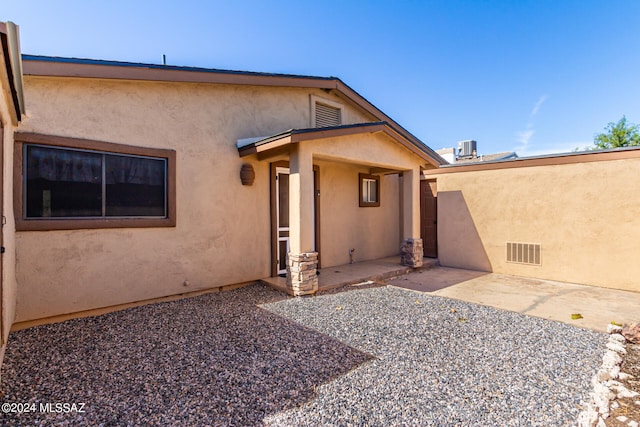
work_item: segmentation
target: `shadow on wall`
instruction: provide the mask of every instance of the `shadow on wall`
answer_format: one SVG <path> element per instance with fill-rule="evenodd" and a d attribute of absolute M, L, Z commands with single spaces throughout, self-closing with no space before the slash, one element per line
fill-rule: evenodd
<path fill-rule="evenodd" d="M 452 267 L 483 271 L 492 271 L 492 266 L 464 197 L 461 191 L 438 191 L 438 257 L 441 265 Z"/>

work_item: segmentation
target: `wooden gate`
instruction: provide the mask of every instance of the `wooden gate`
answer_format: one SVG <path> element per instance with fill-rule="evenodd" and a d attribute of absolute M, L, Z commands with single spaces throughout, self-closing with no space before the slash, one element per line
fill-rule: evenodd
<path fill-rule="evenodd" d="M 437 242 L 437 187 L 436 180 L 422 180 L 420 184 L 421 226 L 421 238 L 423 242 L 423 255 L 427 257 L 437 258 Z"/>

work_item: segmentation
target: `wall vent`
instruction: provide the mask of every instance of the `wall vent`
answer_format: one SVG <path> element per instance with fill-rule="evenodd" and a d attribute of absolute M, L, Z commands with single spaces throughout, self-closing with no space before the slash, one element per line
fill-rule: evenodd
<path fill-rule="evenodd" d="M 341 125 L 341 112 L 340 108 L 336 108 L 319 103 L 316 103 L 315 108 L 315 123 L 316 127 L 326 127 L 337 126 Z"/>
<path fill-rule="evenodd" d="M 507 262 L 535 265 L 541 265 L 541 244 L 535 243 L 507 242 L 506 247 L 507 245 L 506 258 Z"/>

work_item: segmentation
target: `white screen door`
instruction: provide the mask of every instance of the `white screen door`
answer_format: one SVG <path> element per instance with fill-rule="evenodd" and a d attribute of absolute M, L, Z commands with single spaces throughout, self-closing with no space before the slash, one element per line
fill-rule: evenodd
<path fill-rule="evenodd" d="M 289 168 L 276 167 L 276 207 L 277 229 L 277 254 L 278 274 L 286 274 L 287 258 L 289 250 Z"/>

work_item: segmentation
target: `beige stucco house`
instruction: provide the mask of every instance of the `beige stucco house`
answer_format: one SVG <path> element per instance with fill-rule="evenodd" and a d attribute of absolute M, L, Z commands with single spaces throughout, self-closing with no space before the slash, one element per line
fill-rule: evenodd
<path fill-rule="evenodd" d="M 419 182 L 423 170 L 437 168 L 443 161 L 438 155 L 339 79 L 34 56 L 22 57 L 27 114 L 15 135 L 14 166 L 15 182 L 17 306 L 16 323 L 182 293 L 250 282 L 270 276 L 286 275 L 289 292 L 295 296 L 317 291 L 316 269 L 348 263 L 353 248 L 361 261 L 399 254 L 402 246 L 404 264 L 421 266 Z"/>
<path fill-rule="evenodd" d="M 0 191 L 1 211 L 0 362 L 11 326 L 21 326 L 100 311 L 169 296 L 238 286 L 269 277 L 286 276 L 287 291 L 294 296 L 317 291 L 317 269 L 350 263 L 354 249 L 358 262 L 400 254 L 403 265 L 420 267 L 423 256 L 438 257 L 441 265 L 640 291 L 640 265 L 637 261 L 640 237 L 640 148 L 452 165 L 339 79 L 36 56 L 20 56 L 17 29 L 12 23 L 0 23 Z"/>

